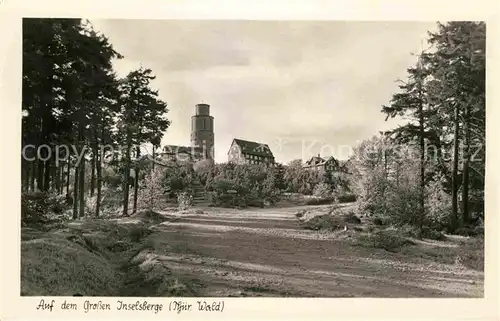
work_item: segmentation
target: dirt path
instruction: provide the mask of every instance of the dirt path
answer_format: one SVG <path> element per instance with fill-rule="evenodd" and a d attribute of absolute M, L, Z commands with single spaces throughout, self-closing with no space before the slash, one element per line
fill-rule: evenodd
<path fill-rule="evenodd" d="M 302 229 L 294 215 L 300 208 L 275 209 L 230 210 L 207 209 L 205 213 L 184 216 L 174 221 L 163 223 L 156 227 L 157 232 L 152 235 L 155 251 L 165 263 L 184 282 L 191 284 L 200 296 L 262 296 L 323 297 L 483 297 L 483 272 L 464 269 L 458 271 L 453 267 L 405 257 L 396 253 L 354 246 L 345 241 L 334 239 L 330 235 Z"/>

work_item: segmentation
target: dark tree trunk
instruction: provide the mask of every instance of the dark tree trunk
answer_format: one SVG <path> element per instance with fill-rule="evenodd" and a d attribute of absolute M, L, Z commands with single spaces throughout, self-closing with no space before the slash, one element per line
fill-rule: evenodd
<path fill-rule="evenodd" d="M 36 189 L 40 191 L 44 190 L 44 185 L 43 187 L 44 179 L 44 167 L 45 169 L 44 162 L 42 161 L 38 161 L 37 170 Z"/>
<path fill-rule="evenodd" d="M 79 180 L 79 217 L 84 217 L 85 215 L 85 157 L 84 155 L 81 159 L 80 171 Z"/>
<path fill-rule="evenodd" d="M 29 166 L 31 167 L 31 174 L 29 180 L 29 190 L 31 191 L 35 191 L 35 178 L 37 174 L 36 169 L 37 171 L 37 162 L 32 160 Z"/>
<path fill-rule="evenodd" d="M 47 191 L 51 188 L 50 187 L 52 172 L 52 162 L 50 157 L 45 163 L 44 176 L 43 191 Z"/>
<path fill-rule="evenodd" d="M 74 170 L 74 176 L 73 195 L 73 219 L 77 219 L 78 217 L 78 199 L 79 193 L 78 195 L 79 179 L 79 165 L 78 167 L 76 163 L 75 165 Z"/>
<path fill-rule="evenodd" d="M 421 100 L 419 108 L 419 127 L 420 135 L 419 139 L 420 151 L 420 199 L 419 197 L 420 205 L 420 220 L 419 225 L 421 233 L 422 231 L 426 215 L 425 210 L 425 151 L 424 128 L 423 104 Z"/>
<path fill-rule="evenodd" d="M 134 190 L 133 209 L 133 213 L 136 213 L 137 209 L 138 192 L 139 176 L 139 169 L 138 162 L 136 162 L 135 171 L 134 186 Z M 140 149 L 138 146 L 136 149 L 136 157 L 138 161 L 140 157 Z"/>
<path fill-rule="evenodd" d="M 65 168 L 66 162 L 70 160 L 66 160 L 62 165 L 60 169 L 60 187 L 59 194 L 63 194 L 64 193 L 65 183 L 66 183 L 65 176 L 66 178 Z"/>
<path fill-rule="evenodd" d="M 132 145 L 131 140 L 132 139 L 128 138 L 127 147 L 126 149 L 125 162 L 123 188 L 123 216 L 128 216 L 129 191 L 130 168 L 131 164 L 131 149 Z M 130 133 L 129 136 L 127 137 L 130 137 Z"/>
<path fill-rule="evenodd" d="M 455 231 L 457 227 L 458 218 L 457 179 L 458 173 L 457 175 L 458 169 L 458 147 L 459 141 L 458 143 L 459 129 L 459 107 L 457 103 L 454 112 L 454 127 L 453 150 L 452 175 L 452 204 L 451 225 L 450 223 L 451 232 Z"/>
<path fill-rule="evenodd" d="M 54 183 L 55 187 L 55 191 L 59 194 L 60 194 L 61 178 L 61 167 L 59 166 L 55 166 L 55 181 Z"/>
<path fill-rule="evenodd" d="M 91 175 L 90 190 L 90 194 L 91 198 L 94 194 L 95 190 L 96 176 L 95 178 L 96 160 L 96 152 L 95 147 L 92 153 L 91 164 Z"/>
<path fill-rule="evenodd" d="M 102 161 L 103 155 L 98 152 L 96 154 L 96 168 L 97 180 L 96 184 L 97 190 L 96 201 L 95 216 L 99 218 L 100 212 L 101 195 L 102 183 Z"/>
<path fill-rule="evenodd" d="M 70 196 L 69 195 L 70 177 L 71 163 L 71 159 L 72 158 L 68 157 L 67 164 L 66 181 L 66 195 Z"/>
<path fill-rule="evenodd" d="M 82 155 L 79 168 L 80 166 L 79 172 L 80 170 L 79 181 L 79 217 L 84 217 L 85 215 L 85 148 L 84 143 L 82 143 L 81 152 Z M 83 139 L 83 125 L 81 125 L 79 136 Z"/>
<path fill-rule="evenodd" d="M 470 151 L 470 131 L 469 127 L 470 115 L 470 106 L 467 105 L 465 110 L 464 129 L 464 134 L 465 138 L 464 143 L 464 162 L 463 166 L 462 195 L 462 223 L 466 226 L 469 222 L 469 175 Z"/>

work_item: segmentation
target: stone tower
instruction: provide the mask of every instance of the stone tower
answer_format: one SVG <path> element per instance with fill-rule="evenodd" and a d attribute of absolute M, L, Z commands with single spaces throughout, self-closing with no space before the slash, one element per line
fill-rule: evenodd
<path fill-rule="evenodd" d="M 201 103 L 196 105 L 195 114 L 191 120 L 191 146 L 201 148 L 204 155 L 210 159 L 214 159 L 214 117 L 210 115 L 210 105 Z"/>

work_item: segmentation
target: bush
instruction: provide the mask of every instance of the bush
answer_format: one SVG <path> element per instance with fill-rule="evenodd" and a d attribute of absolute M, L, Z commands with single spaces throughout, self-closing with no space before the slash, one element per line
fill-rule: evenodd
<path fill-rule="evenodd" d="M 138 201 L 139 207 L 147 209 L 152 211 L 161 208 L 165 197 L 164 178 L 164 172 L 161 168 L 157 168 L 153 171 L 148 173 L 145 178 L 143 183 L 143 187 L 139 190 Z"/>
<path fill-rule="evenodd" d="M 475 228 L 466 227 L 462 227 L 457 229 L 456 229 L 454 234 L 462 236 L 471 237 L 471 236 L 475 236 L 477 235 L 476 230 Z"/>
<path fill-rule="evenodd" d="M 241 185 L 237 184 L 237 182 L 230 181 L 230 180 L 217 177 L 214 181 L 212 199 L 213 204 L 217 206 L 230 207 L 234 207 L 239 206 L 246 205 L 246 200 L 245 202 L 244 196 L 246 193 Z"/>
<path fill-rule="evenodd" d="M 320 183 L 316 185 L 313 190 L 313 195 L 320 198 L 330 198 L 332 197 L 332 193 L 331 189 L 329 185 L 325 183 Z"/>
<path fill-rule="evenodd" d="M 192 206 L 193 202 L 193 197 L 190 193 L 186 192 L 182 192 L 178 194 L 178 205 L 181 210 L 183 210 L 187 209 Z"/>
<path fill-rule="evenodd" d="M 215 166 L 213 178 L 210 175 L 207 179 L 205 187 L 207 191 L 212 191 L 212 201 L 214 206 L 233 207 L 239 207 L 254 206 L 263 207 L 265 203 L 273 204 L 280 200 L 280 191 L 277 187 L 276 174 L 272 169 L 265 166 L 255 165 L 237 165 L 229 163 Z"/>
<path fill-rule="evenodd" d="M 302 210 L 300 211 L 295 214 L 297 218 L 301 218 L 305 215 L 306 211 L 307 210 Z"/>
<path fill-rule="evenodd" d="M 382 219 L 378 217 L 375 217 L 373 220 L 373 224 L 377 226 L 381 226 L 385 224 L 384 223 Z"/>
<path fill-rule="evenodd" d="M 315 198 L 309 199 L 306 201 L 306 205 L 325 205 L 335 203 L 335 199 L 332 197 L 328 197 L 330 198 Z"/>
<path fill-rule="evenodd" d="M 336 195 L 337 201 L 340 203 L 346 203 L 355 202 L 356 200 L 356 195 L 351 193 L 340 193 Z"/>
<path fill-rule="evenodd" d="M 344 222 L 354 224 L 361 224 L 361 219 L 356 216 L 353 212 L 351 212 L 349 213 L 343 214 L 342 217 Z"/>
<path fill-rule="evenodd" d="M 353 213 L 348 213 L 340 215 L 330 214 L 317 215 L 308 220 L 304 224 L 304 228 L 312 230 L 320 230 L 333 231 L 337 230 L 342 229 L 346 226 L 352 224 L 360 224 L 361 220 Z M 304 216 L 306 212 L 302 211 L 296 214 L 297 217 L 300 218 Z"/>
<path fill-rule="evenodd" d="M 400 228 L 401 233 L 406 236 L 419 239 L 425 238 L 427 239 L 438 240 L 442 241 L 446 239 L 446 236 L 441 232 L 434 229 L 427 227 L 423 227 L 422 229 L 412 226 L 407 225 Z"/>
<path fill-rule="evenodd" d="M 451 202 L 451 195 L 448 194 L 443 190 L 444 180 L 442 177 L 436 177 L 433 181 L 429 182 L 426 186 L 426 200 L 427 204 L 426 208 L 427 212 L 427 224 L 431 227 L 435 229 L 442 229 L 448 225 L 451 212 Z"/>
<path fill-rule="evenodd" d="M 372 233 L 374 234 L 359 235 L 357 240 L 357 244 L 361 246 L 369 247 L 378 248 L 384 249 L 391 252 L 394 252 L 404 246 L 411 245 L 415 245 L 414 242 L 398 234 L 398 232 L 393 230 L 385 230 Z"/>
<path fill-rule="evenodd" d="M 68 206 L 65 197 L 61 195 L 37 191 L 39 192 L 24 192 L 21 196 L 21 212 L 22 222 L 27 225 L 40 224 L 47 223 L 50 219 L 50 214 L 61 214 Z"/>
<path fill-rule="evenodd" d="M 164 178 L 163 183 L 164 187 L 162 188 L 171 196 L 175 196 L 177 193 L 187 191 L 192 185 L 194 180 L 195 174 L 193 168 L 188 164 L 181 164 L 170 167 L 163 171 Z"/>
<path fill-rule="evenodd" d="M 344 226 L 342 219 L 339 217 L 328 214 L 323 214 L 325 215 L 320 215 L 316 216 L 305 222 L 304 228 L 317 231 L 319 230 L 334 231 L 343 228 Z"/>

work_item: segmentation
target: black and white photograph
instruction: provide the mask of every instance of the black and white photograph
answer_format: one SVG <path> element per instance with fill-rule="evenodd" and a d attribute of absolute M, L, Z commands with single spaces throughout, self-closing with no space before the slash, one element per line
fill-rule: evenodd
<path fill-rule="evenodd" d="M 486 87 L 486 21 L 229 20 L 225 19 L 106 19 L 47 17 L 22 18 L 22 123 L 20 178 L 20 296 L 25 297 L 58 297 L 365 298 L 484 298 L 485 259 Z"/>

